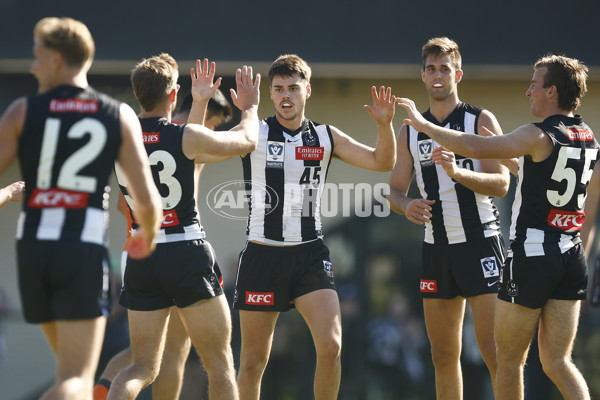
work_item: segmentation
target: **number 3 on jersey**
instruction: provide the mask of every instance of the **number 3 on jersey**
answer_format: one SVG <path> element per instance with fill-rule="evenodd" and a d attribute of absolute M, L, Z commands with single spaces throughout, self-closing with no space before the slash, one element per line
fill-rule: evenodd
<path fill-rule="evenodd" d="M 149 162 L 154 172 L 157 169 L 158 181 L 155 182 L 162 196 L 163 210 L 169 210 L 175 208 L 181 199 L 182 195 L 182 188 L 180 183 L 173 175 L 177 167 L 176 162 L 172 155 L 166 151 L 162 150 L 156 150 L 149 155 Z M 115 164 L 115 172 L 120 183 L 123 187 L 126 181 L 118 164 Z M 125 199 L 132 210 L 133 203 L 129 195 L 124 195 Z M 166 192 L 164 189 L 166 186 Z"/>
<path fill-rule="evenodd" d="M 300 184 L 320 183 L 320 175 L 321 167 L 305 167 L 304 171 L 301 176 L 300 179 Z"/>

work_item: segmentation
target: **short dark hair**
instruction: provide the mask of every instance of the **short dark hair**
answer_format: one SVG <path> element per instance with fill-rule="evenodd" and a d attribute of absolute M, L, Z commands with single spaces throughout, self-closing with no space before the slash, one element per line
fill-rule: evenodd
<path fill-rule="evenodd" d="M 449 55 L 453 66 L 458 70 L 461 70 L 462 66 L 462 58 L 460 53 L 458 44 L 453 40 L 447 37 L 435 37 L 428 40 L 428 41 L 422 48 L 422 58 L 423 66 L 425 69 L 427 60 L 430 55 L 438 57 L 444 55 Z"/>
<path fill-rule="evenodd" d="M 537 60 L 533 69 L 546 68 L 547 70 L 544 77 L 544 88 L 555 86 L 558 94 L 558 107 L 563 110 L 572 111 L 576 110 L 581 104 L 581 99 L 587 91 L 587 86 L 586 82 L 588 75 L 588 69 L 583 63 L 576 59 L 560 55 L 548 54 Z"/>
<path fill-rule="evenodd" d="M 273 63 L 270 68 L 268 74 L 270 80 L 272 80 L 274 76 L 279 76 L 288 77 L 297 76 L 310 83 L 311 74 L 312 74 L 310 66 L 301 58 L 295 54 L 285 54 L 279 56 Z"/>
<path fill-rule="evenodd" d="M 222 114 L 224 117 L 223 123 L 229 122 L 232 118 L 233 114 L 232 106 L 223 93 L 219 88 L 215 93 L 209 101 L 207 108 L 207 119 L 215 115 Z M 182 101 L 179 108 L 179 113 L 185 112 L 189 113 L 191 109 L 193 101 L 193 96 L 189 91 Z"/>

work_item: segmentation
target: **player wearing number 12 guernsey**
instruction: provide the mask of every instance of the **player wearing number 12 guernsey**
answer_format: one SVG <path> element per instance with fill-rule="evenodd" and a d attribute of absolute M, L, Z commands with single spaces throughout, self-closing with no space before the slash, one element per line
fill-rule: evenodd
<path fill-rule="evenodd" d="M 6 169 L 18 154 L 26 190 L 17 230 L 17 249 L 20 292 L 26 321 L 40 325 L 56 357 L 57 370 L 55 382 L 41 397 L 56 399 L 91 399 L 93 380 L 103 339 L 109 304 L 107 293 L 109 268 L 106 240 L 108 205 L 108 180 L 116 161 L 120 164 L 125 177 L 132 182 L 131 192 L 135 194 L 140 227 L 132 256 L 145 257 L 153 250 L 153 239 L 160 224 L 160 201 L 142 144 L 140 124 L 130 107 L 90 88 L 87 81 L 87 72 L 91 65 L 95 49 L 93 39 L 85 24 L 72 19 L 48 17 L 39 21 L 34 30 L 34 60 L 30 70 L 38 81 L 39 95 L 15 100 L 0 119 L 0 173 Z"/>
<path fill-rule="evenodd" d="M 577 60 L 563 56 L 549 55 L 537 60 L 534 66 L 534 74 L 526 94 L 530 99 L 531 113 L 543 121 L 522 126 L 507 135 L 488 137 L 469 135 L 436 126 L 423 119 L 410 99 L 399 99 L 399 104 L 408 111 L 409 117 L 405 122 L 426 133 L 450 150 L 475 158 L 504 159 L 512 172 L 516 172 L 514 157 L 518 157 L 518 186 L 513 206 L 509 258 L 501 271 L 499 292 L 496 310 L 494 333 L 497 349 L 497 368 L 494 397 L 499 400 L 522 400 L 524 396 L 523 369 L 531 339 L 538 329 L 540 360 L 544 370 L 566 399 L 590 399 L 589 388 L 570 357 L 577 330 L 581 300 L 586 299 L 587 283 L 587 266 L 579 233 L 583 225 L 587 186 L 592 178 L 600 147 L 589 127 L 574 113 L 587 89 L 587 67 Z"/>

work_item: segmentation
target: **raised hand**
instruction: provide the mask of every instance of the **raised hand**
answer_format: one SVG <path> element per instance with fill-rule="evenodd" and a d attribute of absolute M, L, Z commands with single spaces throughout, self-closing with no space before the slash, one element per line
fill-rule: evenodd
<path fill-rule="evenodd" d="M 241 110 L 245 110 L 250 108 L 259 104 L 260 92 L 259 88 L 261 75 L 257 73 L 253 84 L 253 71 L 251 66 L 243 66 L 242 68 L 236 70 L 236 85 L 237 91 L 233 89 L 230 89 L 231 97 L 234 104 L 237 107 Z"/>
<path fill-rule="evenodd" d="M 192 68 L 190 69 L 191 83 L 191 91 L 194 101 L 204 101 L 208 102 L 220 86 L 222 79 L 220 76 L 213 84 L 215 73 L 215 63 L 211 62 L 209 68 L 209 61 L 206 57 L 202 63 L 198 58 L 196 61 L 196 69 Z"/>
<path fill-rule="evenodd" d="M 406 98 L 396 98 L 396 102 L 408 112 L 408 118 L 404 119 L 403 122 L 406 125 L 413 126 L 417 130 L 423 132 L 428 122 L 421 114 L 417 109 L 414 102 L 410 99 Z"/>
<path fill-rule="evenodd" d="M 396 97 L 391 94 L 391 88 L 387 87 L 381 86 L 378 94 L 375 85 L 371 89 L 373 101 L 373 106 L 364 105 L 363 107 L 376 122 L 381 123 L 390 123 L 394 117 Z"/>

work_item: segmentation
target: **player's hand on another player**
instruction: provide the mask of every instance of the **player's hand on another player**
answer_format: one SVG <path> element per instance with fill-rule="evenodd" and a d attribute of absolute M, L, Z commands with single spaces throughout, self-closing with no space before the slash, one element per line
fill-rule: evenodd
<path fill-rule="evenodd" d="M 435 200 L 419 199 L 413 199 L 408 205 L 405 211 L 405 215 L 408 220 L 416 224 L 421 225 L 427 222 L 429 222 L 432 216 L 431 212 L 432 208 L 431 206 L 435 203 Z"/>
<path fill-rule="evenodd" d="M 442 146 L 436 146 L 432 153 L 431 160 L 437 165 L 442 166 L 447 175 L 451 178 L 455 177 L 456 170 L 458 167 L 456 163 L 455 154 Z"/>
<path fill-rule="evenodd" d="M 251 66 L 243 66 L 242 68 L 236 70 L 236 90 L 230 89 L 232 100 L 235 106 L 242 110 L 246 110 L 254 106 L 258 106 L 260 95 L 259 87 L 261 75 L 257 73 L 253 83 L 253 71 Z"/>
<path fill-rule="evenodd" d="M 396 97 L 391 94 L 391 88 L 387 87 L 381 86 L 378 94 L 376 86 L 372 86 L 371 90 L 373 101 L 373 106 L 365 105 L 363 107 L 376 122 L 384 124 L 389 124 L 394 118 Z"/>
<path fill-rule="evenodd" d="M 125 249 L 128 253 L 128 256 L 134 259 L 143 259 L 148 257 L 154 250 L 156 246 L 154 242 L 154 235 L 149 234 L 143 227 L 138 227 L 138 228 L 131 237 L 127 240 L 126 244 Z"/>
<path fill-rule="evenodd" d="M 220 77 L 214 82 L 215 70 L 215 63 L 211 62 L 209 67 L 209 61 L 206 57 L 202 63 L 198 58 L 196 61 L 196 69 L 191 68 L 190 72 L 191 80 L 191 91 L 194 101 L 203 101 L 208 102 L 215 93 L 221 84 L 222 78 Z"/>
<path fill-rule="evenodd" d="M 407 125 L 414 127 L 417 131 L 424 132 L 426 127 L 429 123 L 422 115 L 417 109 L 415 103 L 411 99 L 405 98 L 396 98 L 396 103 L 407 111 L 408 115 L 408 118 L 404 119 L 403 122 L 406 126 Z"/>

